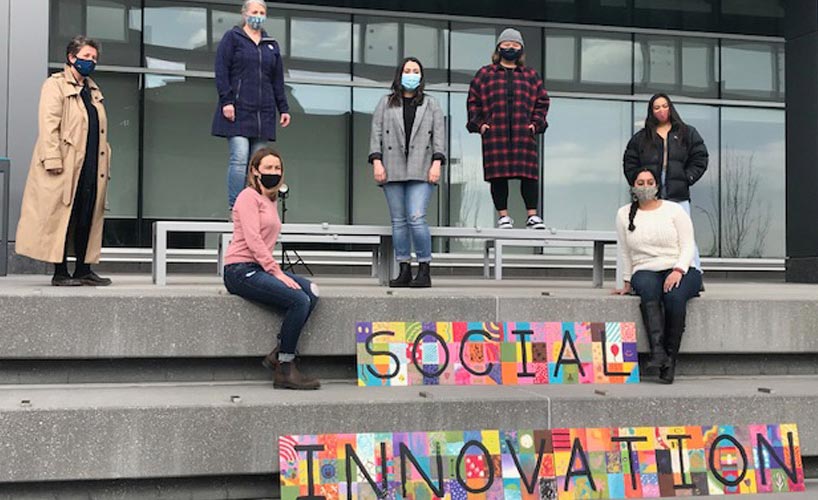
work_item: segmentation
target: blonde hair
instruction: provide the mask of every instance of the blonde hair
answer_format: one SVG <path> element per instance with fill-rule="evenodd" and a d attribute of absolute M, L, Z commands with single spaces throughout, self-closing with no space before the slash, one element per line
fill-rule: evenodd
<path fill-rule="evenodd" d="M 272 199 L 276 199 L 278 194 L 278 189 L 283 184 L 284 178 L 284 162 L 279 152 L 269 147 L 262 147 L 253 155 L 248 164 L 246 179 L 246 186 L 252 188 L 258 192 L 262 193 L 257 177 L 253 173 L 253 169 L 258 171 L 261 161 L 268 156 L 273 156 L 278 159 L 281 165 L 282 173 L 282 178 L 272 196 Z"/>

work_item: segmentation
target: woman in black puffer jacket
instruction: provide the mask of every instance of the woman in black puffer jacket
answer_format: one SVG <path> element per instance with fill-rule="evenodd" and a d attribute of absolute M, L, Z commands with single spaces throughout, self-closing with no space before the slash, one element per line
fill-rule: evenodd
<path fill-rule="evenodd" d="M 630 139 L 624 154 L 623 163 L 624 173 L 629 185 L 632 185 L 639 172 L 647 168 L 660 172 L 660 198 L 679 203 L 690 216 L 690 187 L 702 177 L 708 166 L 708 152 L 701 136 L 695 128 L 683 122 L 668 96 L 659 92 L 651 98 L 648 104 L 645 126 Z M 697 246 L 692 265 L 701 271 L 700 255 Z"/>

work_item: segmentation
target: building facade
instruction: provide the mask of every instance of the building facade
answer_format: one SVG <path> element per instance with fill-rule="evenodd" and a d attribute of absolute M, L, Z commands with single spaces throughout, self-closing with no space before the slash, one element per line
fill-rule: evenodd
<path fill-rule="evenodd" d="M 465 131 L 467 83 L 479 67 L 489 63 L 498 32 L 511 25 L 525 35 L 527 63 L 542 74 L 552 99 L 548 130 L 540 144 L 542 212 L 548 227 L 611 230 L 616 209 L 630 200 L 622 172 L 622 153 L 629 138 L 644 122 L 647 99 L 655 92 L 669 93 L 684 120 L 699 129 L 710 151 L 710 168 L 692 191 L 693 218 L 702 255 L 716 257 L 785 257 L 784 1 L 770 0 L 528 0 L 506 6 L 504 2 L 415 2 L 409 11 L 404 1 L 268 2 L 267 32 L 279 41 L 285 58 L 286 85 L 293 125 L 279 132 L 276 147 L 284 156 L 291 193 L 286 221 L 388 225 L 388 209 L 367 163 L 370 117 L 380 96 L 386 92 L 398 63 L 406 56 L 417 56 L 426 67 L 427 90 L 440 101 L 447 116 L 449 162 L 430 208 L 430 224 L 460 226 L 492 226 L 495 217 L 487 183 L 483 182 L 479 137 Z M 38 87 L 49 71 L 61 70 L 67 41 L 79 32 L 102 41 L 103 48 L 96 78 L 105 94 L 113 153 L 105 237 L 105 246 L 149 246 L 151 221 L 162 219 L 226 220 L 227 142 L 209 134 L 217 102 L 213 71 L 214 53 L 223 34 L 240 21 L 241 1 L 89 0 L 5 0 L 9 36 L 0 42 L 11 63 L 4 78 L 10 98 L 0 110 L 9 125 L 0 145 L 13 162 L 12 230 L 14 226 L 36 128 Z M 524 220 L 521 198 L 512 194 L 510 209 L 515 220 Z M 436 251 L 477 251 L 470 242 L 454 242 Z"/>

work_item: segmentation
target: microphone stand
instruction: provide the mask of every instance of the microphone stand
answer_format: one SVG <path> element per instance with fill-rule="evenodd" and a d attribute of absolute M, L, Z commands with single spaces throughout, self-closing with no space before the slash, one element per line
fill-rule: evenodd
<path fill-rule="evenodd" d="M 284 242 L 280 242 L 282 254 L 282 269 L 285 271 L 290 271 L 295 272 L 294 267 L 300 264 L 309 272 L 310 276 L 314 276 L 314 274 L 298 252 L 294 249 L 288 251 Z M 286 201 L 289 194 L 289 189 L 283 193 L 279 192 L 279 197 L 281 198 L 282 206 L 282 215 L 281 220 L 283 225 L 286 221 L 287 206 Z M 290 257 L 289 252 L 293 253 L 296 259 L 293 261 Z"/>

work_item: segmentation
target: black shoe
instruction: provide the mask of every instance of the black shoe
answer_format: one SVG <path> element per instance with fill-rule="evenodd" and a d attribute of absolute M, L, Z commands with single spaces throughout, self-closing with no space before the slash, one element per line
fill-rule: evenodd
<path fill-rule="evenodd" d="M 412 280 L 411 270 L 411 266 L 409 262 L 399 262 L 399 274 L 397 278 L 389 281 L 389 287 L 395 288 L 398 287 L 409 287 Z"/>
<path fill-rule="evenodd" d="M 413 288 L 430 288 L 432 285 L 432 275 L 431 270 L 428 262 L 421 262 L 418 266 L 418 273 L 409 285 Z"/>
<path fill-rule="evenodd" d="M 659 382 L 668 385 L 673 384 L 675 377 L 676 360 L 675 357 L 671 357 L 666 365 L 661 367 L 659 373 Z"/>
<path fill-rule="evenodd" d="M 112 282 L 109 278 L 105 278 L 98 276 L 95 272 L 91 271 L 83 276 L 75 277 L 74 279 L 79 281 L 81 285 L 90 286 L 109 286 Z"/>
<path fill-rule="evenodd" d="M 646 366 L 649 368 L 658 368 L 664 366 L 668 361 L 668 355 L 665 348 L 665 321 L 661 303 L 656 301 L 640 304 L 640 308 L 647 333 L 651 351 L 651 356 Z"/>
<path fill-rule="evenodd" d="M 51 283 L 52 286 L 81 286 L 84 284 L 79 280 L 75 279 L 68 275 L 59 274 L 55 274 L 52 278 Z"/>

